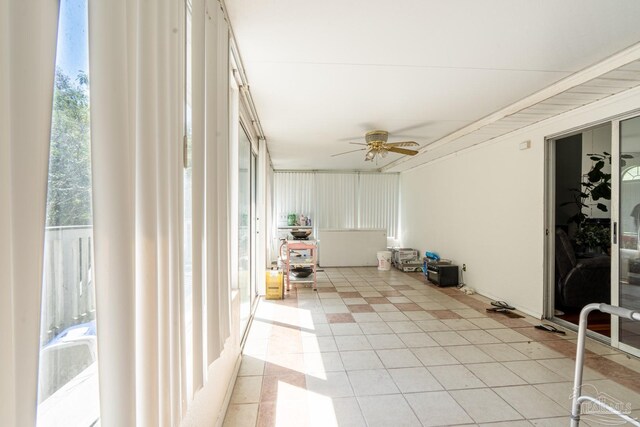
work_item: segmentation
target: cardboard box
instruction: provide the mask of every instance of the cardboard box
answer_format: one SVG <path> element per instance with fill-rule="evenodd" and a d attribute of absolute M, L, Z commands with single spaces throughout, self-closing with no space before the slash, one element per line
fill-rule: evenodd
<path fill-rule="evenodd" d="M 283 299 L 284 290 L 283 283 L 283 272 L 280 270 L 270 270 L 266 272 L 266 284 L 265 299 L 272 300 Z"/>

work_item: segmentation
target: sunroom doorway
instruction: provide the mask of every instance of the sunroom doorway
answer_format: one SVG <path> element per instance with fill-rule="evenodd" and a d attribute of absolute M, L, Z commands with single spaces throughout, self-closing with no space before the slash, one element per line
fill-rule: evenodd
<path fill-rule="evenodd" d="M 547 233 L 548 277 L 546 317 L 570 328 L 577 328 L 579 310 L 588 303 L 609 303 L 633 310 L 640 310 L 640 115 L 635 112 L 590 127 L 559 135 L 548 139 Z M 640 324 L 595 312 L 589 316 L 589 335 L 629 353 L 640 356 Z"/>
<path fill-rule="evenodd" d="M 549 289 L 550 314 L 557 321 L 571 327 L 577 326 L 581 309 L 588 303 L 597 302 L 611 303 L 611 234 L 612 130 L 611 123 L 605 123 L 597 126 L 579 130 L 550 140 L 552 184 L 550 189 L 553 195 L 550 201 L 552 206 L 551 223 L 548 229 L 549 242 L 553 247 L 551 265 L 553 289 Z M 611 335 L 611 321 L 609 315 L 596 312 L 590 316 L 589 329 L 606 341 Z"/>

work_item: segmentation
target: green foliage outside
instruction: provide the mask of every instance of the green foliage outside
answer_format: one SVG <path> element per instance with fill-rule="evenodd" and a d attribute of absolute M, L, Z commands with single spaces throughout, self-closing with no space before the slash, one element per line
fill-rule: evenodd
<path fill-rule="evenodd" d="M 87 75 L 81 72 L 73 79 L 57 68 L 56 72 L 52 121 L 47 208 L 47 226 L 59 226 L 88 225 L 92 224 L 91 209 L 91 181 L 89 96 Z"/>

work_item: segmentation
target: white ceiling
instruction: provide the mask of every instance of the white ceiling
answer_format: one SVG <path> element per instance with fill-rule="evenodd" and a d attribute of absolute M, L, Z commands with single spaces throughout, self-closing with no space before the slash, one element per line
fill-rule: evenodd
<path fill-rule="evenodd" d="M 481 0 L 324 0 L 227 0 L 226 6 L 275 169 L 350 169 L 363 170 L 380 168 L 401 157 L 393 153 L 377 164 L 364 161 L 364 151 L 334 157 L 330 155 L 358 148 L 347 142 L 362 142 L 365 131 L 376 129 L 389 130 L 391 141 L 412 139 L 425 146 L 640 41 L 640 2 L 636 0 Z"/>

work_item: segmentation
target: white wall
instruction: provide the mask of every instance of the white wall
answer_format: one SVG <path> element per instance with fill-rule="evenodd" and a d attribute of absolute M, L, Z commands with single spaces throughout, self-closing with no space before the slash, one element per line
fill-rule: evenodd
<path fill-rule="evenodd" d="M 548 120 L 486 143 L 405 172 L 401 173 L 401 217 L 400 226 L 401 244 L 406 247 L 417 247 L 438 252 L 441 256 L 452 259 L 460 265 L 466 264 L 465 283 L 488 297 L 509 301 L 519 309 L 539 317 L 543 314 L 545 226 L 545 172 L 544 141 L 545 137 L 599 121 L 605 118 L 637 109 L 640 104 L 640 88 L 628 92 Z M 531 140 L 531 149 L 519 151 L 519 143 Z"/>

